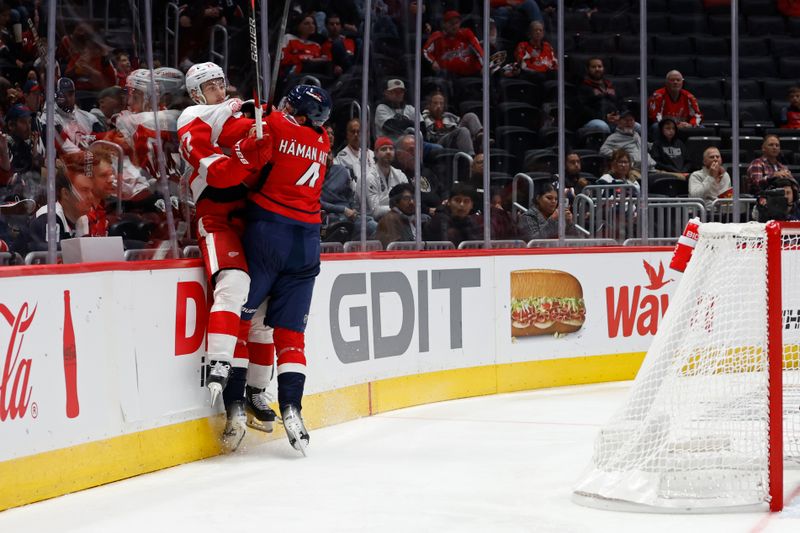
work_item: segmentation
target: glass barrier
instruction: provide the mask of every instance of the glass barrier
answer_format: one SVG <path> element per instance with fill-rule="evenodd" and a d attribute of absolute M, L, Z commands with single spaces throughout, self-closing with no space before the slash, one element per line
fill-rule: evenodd
<path fill-rule="evenodd" d="M 260 71 L 257 75 L 250 51 L 249 5 L 226 3 L 131 2 L 118 4 L 75 1 L 55 2 L 52 40 L 45 6 L 23 2 L 8 11 L 9 50 L 0 64 L 5 134 L 0 141 L 0 253 L 10 253 L 4 264 L 38 251 L 57 259 L 59 238 L 88 235 L 120 235 L 131 258 L 167 258 L 186 250 L 196 256 L 195 208 L 201 194 L 177 127 L 182 111 L 196 103 L 187 95 L 185 75 L 190 66 L 213 60 L 226 75 L 225 96 L 276 103 L 298 84 L 320 85 L 330 93 L 333 109 L 326 125 L 332 142 L 329 168 L 323 185 L 321 238 L 325 252 L 389 249 L 398 251 L 474 247 L 622 242 L 662 242 L 676 238 L 687 215 L 726 222 L 800 216 L 795 177 L 800 170 L 800 93 L 796 76 L 798 19 L 769 3 L 738 3 L 737 25 L 731 25 L 731 7 L 696 1 L 573 2 L 545 0 L 513 2 L 387 2 L 354 3 L 352 9 L 304 11 L 304 2 L 270 2 L 256 13 Z M 48 226 L 48 187 L 52 187 L 54 216 Z M 47 79 L 47 52 L 55 56 L 54 74 Z M 785 213 L 779 189 L 791 198 Z M 49 88 L 53 93 L 51 109 L 44 102 Z"/>

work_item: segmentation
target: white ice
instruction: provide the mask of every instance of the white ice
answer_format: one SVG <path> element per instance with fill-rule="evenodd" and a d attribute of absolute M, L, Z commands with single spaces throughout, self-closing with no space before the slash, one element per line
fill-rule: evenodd
<path fill-rule="evenodd" d="M 192 532 L 447 532 L 577 532 L 594 531 L 654 533 L 800 531 L 800 497 L 789 500 L 799 481 L 797 474 L 787 475 L 787 506 L 782 514 L 757 513 L 718 515 L 656 515 L 594 510 L 571 503 L 571 486 L 589 462 L 595 432 L 625 398 L 629 382 L 533 391 L 453 401 L 401 410 L 312 431 L 308 458 L 303 458 L 282 439 L 258 445 L 239 452 L 150 474 L 0 513 L 0 532 L 110 532 L 121 533 Z"/>

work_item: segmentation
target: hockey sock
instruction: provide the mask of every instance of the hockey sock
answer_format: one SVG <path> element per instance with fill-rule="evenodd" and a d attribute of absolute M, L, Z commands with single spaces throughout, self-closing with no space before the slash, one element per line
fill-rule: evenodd
<path fill-rule="evenodd" d="M 273 334 L 277 361 L 278 385 L 278 400 L 281 409 L 290 404 L 300 409 L 304 390 L 306 362 L 304 351 L 305 342 L 303 333 L 279 327 L 275 327 Z"/>
<path fill-rule="evenodd" d="M 227 411 L 231 403 L 237 400 L 243 400 L 244 398 L 245 387 L 247 378 L 247 368 L 232 367 L 230 373 L 227 385 L 223 391 L 223 399 Z"/>
<path fill-rule="evenodd" d="M 278 374 L 278 400 L 281 411 L 288 405 L 293 405 L 302 411 L 302 402 L 305 379 L 305 375 L 294 372 L 287 372 Z"/>

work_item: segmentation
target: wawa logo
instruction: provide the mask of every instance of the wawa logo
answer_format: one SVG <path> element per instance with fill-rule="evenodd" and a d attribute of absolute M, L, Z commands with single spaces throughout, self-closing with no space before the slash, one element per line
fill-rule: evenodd
<path fill-rule="evenodd" d="M 659 321 L 664 316 L 669 304 L 669 294 L 665 293 L 655 294 L 646 291 L 658 291 L 674 280 L 670 279 L 665 280 L 665 271 L 663 262 L 659 262 L 658 271 L 644 259 L 643 266 L 649 281 L 648 285 L 643 285 L 615 287 L 606 287 L 606 298 L 608 333 L 610 338 L 617 338 L 620 334 L 620 328 L 622 337 L 631 337 L 635 329 L 639 336 L 653 335 L 657 332 Z"/>
<path fill-rule="evenodd" d="M 36 306 L 30 312 L 28 304 L 24 303 L 15 315 L 6 305 L 0 304 L 0 315 L 11 327 L 11 333 L 8 340 L 0 377 L 0 423 L 8 418 L 12 419 L 24 417 L 28 409 L 32 392 L 29 382 L 32 363 L 32 359 L 21 356 L 25 333 L 30 327 L 36 312 Z M 36 404 L 32 404 L 32 416 L 36 417 Z"/>

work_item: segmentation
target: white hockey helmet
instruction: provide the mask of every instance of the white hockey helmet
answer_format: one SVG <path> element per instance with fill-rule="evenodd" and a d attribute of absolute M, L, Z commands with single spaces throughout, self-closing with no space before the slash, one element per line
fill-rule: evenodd
<path fill-rule="evenodd" d="M 150 71 L 147 69 L 138 69 L 131 72 L 126 79 L 126 88 L 129 90 L 133 89 L 141 92 L 146 96 L 150 95 L 151 80 Z"/>
<path fill-rule="evenodd" d="M 187 72 L 185 82 L 187 92 L 192 100 L 199 104 L 206 104 L 206 100 L 202 92 L 202 84 L 208 81 L 221 78 L 227 87 L 227 81 L 224 73 L 221 67 L 212 62 L 194 64 Z"/>
<path fill-rule="evenodd" d="M 182 72 L 177 69 L 169 67 L 159 67 L 154 70 L 155 78 L 157 84 L 161 95 L 181 95 L 185 90 L 185 78 Z"/>

